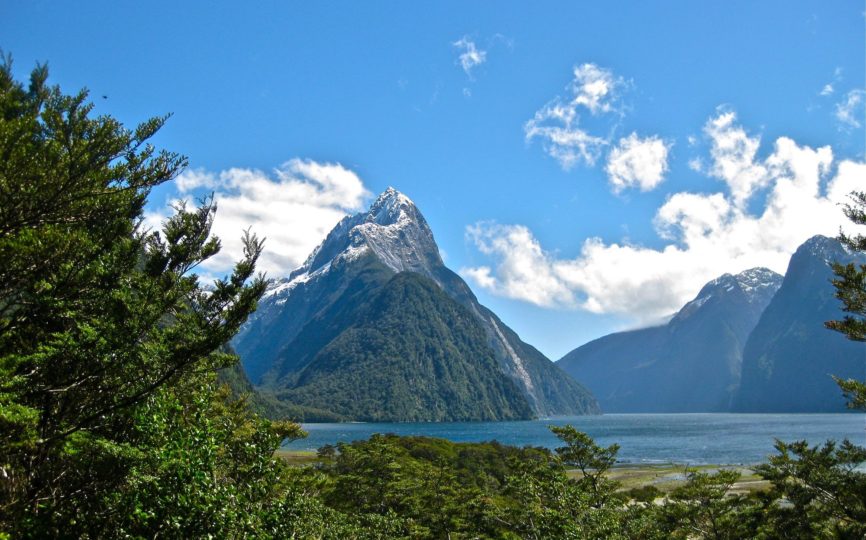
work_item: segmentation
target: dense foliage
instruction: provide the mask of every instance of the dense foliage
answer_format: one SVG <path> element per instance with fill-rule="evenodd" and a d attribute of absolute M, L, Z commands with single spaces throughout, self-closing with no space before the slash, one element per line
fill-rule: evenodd
<path fill-rule="evenodd" d="M 749 495 L 731 493 L 740 475 L 736 470 L 719 470 L 712 473 L 691 471 L 680 486 L 665 494 L 652 487 L 627 491 L 607 477 L 619 449 L 614 445 L 605 449 L 571 426 L 551 428 L 564 445 L 552 452 L 542 448 L 515 448 L 493 443 L 455 443 L 439 439 L 376 434 L 368 440 L 321 448 L 316 465 L 297 471 L 307 485 L 317 486 L 307 493 L 344 516 L 381 517 L 394 527 L 390 534 L 402 538 L 621 538 L 626 539 L 861 538 L 866 532 L 866 473 L 855 468 L 866 460 L 866 450 L 847 443 L 810 447 L 804 443 L 778 444 L 779 453 L 757 470 L 770 484 L 766 490 Z"/>
<path fill-rule="evenodd" d="M 203 290 L 192 270 L 219 250 L 219 242 L 208 234 L 216 207 L 208 201 L 191 210 L 181 205 L 158 233 L 141 227 L 143 206 L 150 189 L 172 178 L 186 162 L 180 155 L 157 151 L 147 142 L 163 124 L 164 118 L 151 119 L 130 132 L 109 116 L 93 117 L 84 91 L 70 97 L 47 85 L 47 68 L 34 69 L 28 88 L 13 79 L 8 57 L 0 64 L 0 532 L 19 537 L 82 537 L 230 535 L 258 527 L 274 490 L 280 489 L 271 453 L 284 437 L 299 435 L 298 425 L 266 422 L 251 414 L 243 402 L 233 401 L 215 382 L 215 371 L 235 363 L 237 358 L 219 351 L 252 311 L 266 284 L 253 273 L 262 242 L 247 234 L 245 255 L 230 276 Z"/>
<path fill-rule="evenodd" d="M 832 266 L 836 277 L 833 283 L 836 288 L 836 297 L 842 302 L 843 308 L 848 314 L 842 319 L 828 322 L 827 326 L 832 329 L 844 333 L 849 339 L 860 342 L 866 341 L 866 264 L 841 264 L 837 262 Z M 844 380 L 837 380 L 845 393 L 852 407 L 866 409 L 866 386 L 864 382 L 849 378 Z M 861 226 L 866 225 L 866 192 L 853 192 L 851 196 L 851 202 L 845 208 L 845 214 L 855 224 Z M 840 234 L 839 240 L 851 251 L 866 253 L 866 235 L 856 234 L 852 236 Z"/>
<path fill-rule="evenodd" d="M 416 273 L 402 272 L 391 277 L 372 296 L 362 295 L 339 303 L 340 317 L 323 317 L 308 323 L 293 346 L 282 353 L 294 359 L 296 370 L 286 375 L 292 379 L 291 387 L 276 394 L 284 401 L 332 411 L 350 419 L 369 421 L 432 421 L 528 419 L 534 415 L 526 399 L 514 382 L 499 369 L 480 323 L 468 310 L 449 297 L 432 281 Z"/>
<path fill-rule="evenodd" d="M 240 362 L 230 366 L 220 369 L 217 376 L 218 382 L 227 385 L 233 396 L 245 396 L 252 410 L 265 418 L 276 420 L 290 418 L 299 422 L 335 422 L 346 421 L 345 417 L 329 411 L 317 409 L 280 400 L 269 390 L 262 388 L 255 389 L 249 380 Z M 224 349 L 235 354 L 229 345 Z"/>

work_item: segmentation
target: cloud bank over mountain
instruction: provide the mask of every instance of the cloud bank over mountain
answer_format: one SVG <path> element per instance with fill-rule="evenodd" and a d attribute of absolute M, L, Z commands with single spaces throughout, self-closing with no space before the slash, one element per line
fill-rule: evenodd
<path fill-rule="evenodd" d="M 835 161 L 831 147 L 812 148 L 787 137 L 777 138 L 768 157 L 760 157 L 761 140 L 738 123 L 735 111 L 721 107 L 702 129 L 709 143 L 708 165 L 694 162 L 692 166 L 722 184 L 712 193 L 681 191 L 670 194 L 656 212 L 653 224 L 661 245 L 652 247 L 592 238 L 586 239 L 577 258 L 561 258 L 541 245 L 527 226 L 482 221 L 466 228 L 466 237 L 491 263 L 461 268 L 461 274 L 474 284 L 494 294 L 550 308 L 574 308 L 596 313 L 619 314 L 639 324 L 655 322 L 674 312 L 707 281 L 721 272 L 734 273 L 760 265 L 783 273 L 789 257 L 799 245 L 814 234 L 834 235 L 848 223 L 840 208 L 852 190 L 864 188 L 866 164 L 849 160 Z"/>
<path fill-rule="evenodd" d="M 323 163 L 295 158 L 268 172 L 245 168 L 231 168 L 217 172 L 200 169 L 187 170 L 174 180 L 179 200 L 185 199 L 195 205 L 193 194 L 212 193 L 218 207 L 212 231 L 221 240 L 223 248 L 220 253 L 202 265 L 202 270 L 215 274 L 226 271 L 242 254 L 241 233 L 247 229 L 266 239 L 265 248 L 257 267 L 272 276 L 280 276 L 300 265 L 308 254 L 340 219 L 363 208 L 370 194 L 356 173 L 337 163 Z M 156 230 L 168 214 L 169 209 L 148 214 L 146 224 Z"/>

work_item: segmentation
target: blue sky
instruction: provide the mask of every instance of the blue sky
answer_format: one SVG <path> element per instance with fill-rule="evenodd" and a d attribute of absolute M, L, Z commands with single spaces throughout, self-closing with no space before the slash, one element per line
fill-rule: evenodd
<path fill-rule="evenodd" d="M 450 267 L 465 277 L 479 297 L 527 340 L 554 359 L 586 341 L 615 330 L 656 322 L 694 296 L 702 283 L 721 274 L 760 265 L 783 271 L 789 254 L 812 233 L 834 234 L 841 222 L 837 204 L 845 192 L 864 184 L 864 73 L 866 41 L 862 2 L 447 2 L 431 4 L 388 2 L 257 2 L 251 5 L 222 2 L 4 2 L 0 2 L 0 48 L 14 56 L 17 76 L 23 79 L 36 62 L 48 61 L 52 80 L 68 91 L 89 87 L 98 112 L 112 114 L 130 126 L 153 115 L 174 114 L 154 143 L 189 156 L 190 172 L 153 193 L 149 209 L 156 223 L 171 199 L 216 191 L 221 210 L 217 228 L 229 253 L 206 269 L 217 274 L 237 248 L 236 236 L 248 224 L 269 238 L 268 274 L 288 273 L 343 214 L 361 210 L 390 184 L 414 200 L 429 222 Z"/>

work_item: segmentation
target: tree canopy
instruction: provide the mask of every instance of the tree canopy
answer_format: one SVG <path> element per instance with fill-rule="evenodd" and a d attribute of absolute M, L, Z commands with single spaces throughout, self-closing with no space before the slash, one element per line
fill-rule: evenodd
<path fill-rule="evenodd" d="M 862 342 L 866 341 L 866 265 L 842 264 L 834 263 L 833 268 L 837 278 L 833 282 L 836 289 L 836 296 L 842 303 L 844 311 L 848 313 L 843 319 L 826 322 L 827 327 L 843 333 L 851 340 Z M 853 379 L 837 380 L 852 408 L 866 409 L 866 383 Z M 845 215 L 856 225 L 866 225 L 866 192 L 855 192 L 850 194 L 850 203 L 845 206 Z M 866 235 L 860 234 L 848 235 L 840 232 L 839 240 L 850 250 L 866 253 Z M 864 350 L 864 363 L 866 363 L 866 350 Z"/>
<path fill-rule="evenodd" d="M 143 207 L 152 188 L 173 178 L 187 164 L 184 156 L 156 149 L 148 142 L 163 125 L 167 117 L 151 118 L 130 131 L 110 116 L 95 116 L 85 90 L 70 96 L 47 84 L 48 68 L 36 66 L 26 87 L 14 80 L 9 56 L 0 63 L 0 529 L 16 536 L 93 536 L 146 535 L 172 527 L 179 535 L 221 531 L 231 512 L 248 514 L 246 505 L 263 499 L 256 491 L 272 489 L 267 465 L 282 438 L 300 433 L 296 425 L 264 422 L 230 399 L 215 383 L 215 371 L 238 361 L 221 350 L 254 309 L 266 283 L 254 270 L 263 243 L 251 234 L 245 234 L 245 253 L 229 276 L 204 289 L 193 270 L 220 249 L 219 241 L 209 234 L 216 206 L 208 199 L 193 209 L 180 205 L 158 232 L 143 226 Z"/>

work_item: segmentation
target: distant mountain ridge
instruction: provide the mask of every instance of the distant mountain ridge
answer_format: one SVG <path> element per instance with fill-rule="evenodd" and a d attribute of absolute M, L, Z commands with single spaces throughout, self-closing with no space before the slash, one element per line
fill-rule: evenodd
<path fill-rule="evenodd" d="M 462 279 L 445 267 L 427 222 L 409 198 L 390 187 L 377 198 L 368 211 L 342 219 L 299 269 L 270 286 L 257 311 L 233 341 L 249 378 L 288 403 L 333 411 L 348 419 L 405 420 L 489 420 L 600 412 L 591 394 L 518 336 L 480 303 Z"/>
<path fill-rule="evenodd" d="M 862 343 L 850 341 L 843 334 L 824 328 L 824 322 L 844 317 L 840 301 L 834 297 L 832 262 L 866 264 L 866 257 L 847 251 L 838 240 L 816 235 L 799 247 L 791 259 L 782 285 L 762 315 L 744 348 L 742 379 L 733 409 L 744 412 L 833 412 L 845 410 L 845 400 L 831 376 L 862 379 L 866 376 L 866 346 Z"/>
<path fill-rule="evenodd" d="M 605 412 L 717 412 L 729 410 L 739 381 L 743 347 L 749 334 L 782 281 L 781 276 L 765 268 L 754 268 L 735 275 L 725 274 L 705 285 L 694 299 L 681 308 L 666 325 L 612 334 L 590 342 L 565 355 L 558 363 L 568 373 L 585 384 L 596 396 Z"/>
<path fill-rule="evenodd" d="M 784 278 L 764 268 L 750 269 L 734 276 L 726 274 L 710 282 L 665 325 L 609 335 L 583 345 L 563 357 L 557 364 L 584 383 L 596 396 L 605 412 L 835 412 L 845 410 L 844 398 L 831 376 L 863 379 L 866 375 L 866 347 L 824 327 L 825 321 L 842 318 L 843 314 L 832 283 L 832 262 L 865 264 L 866 256 L 849 252 L 837 240 L 818 235 L 803 243 L 792 256 Z"/>

